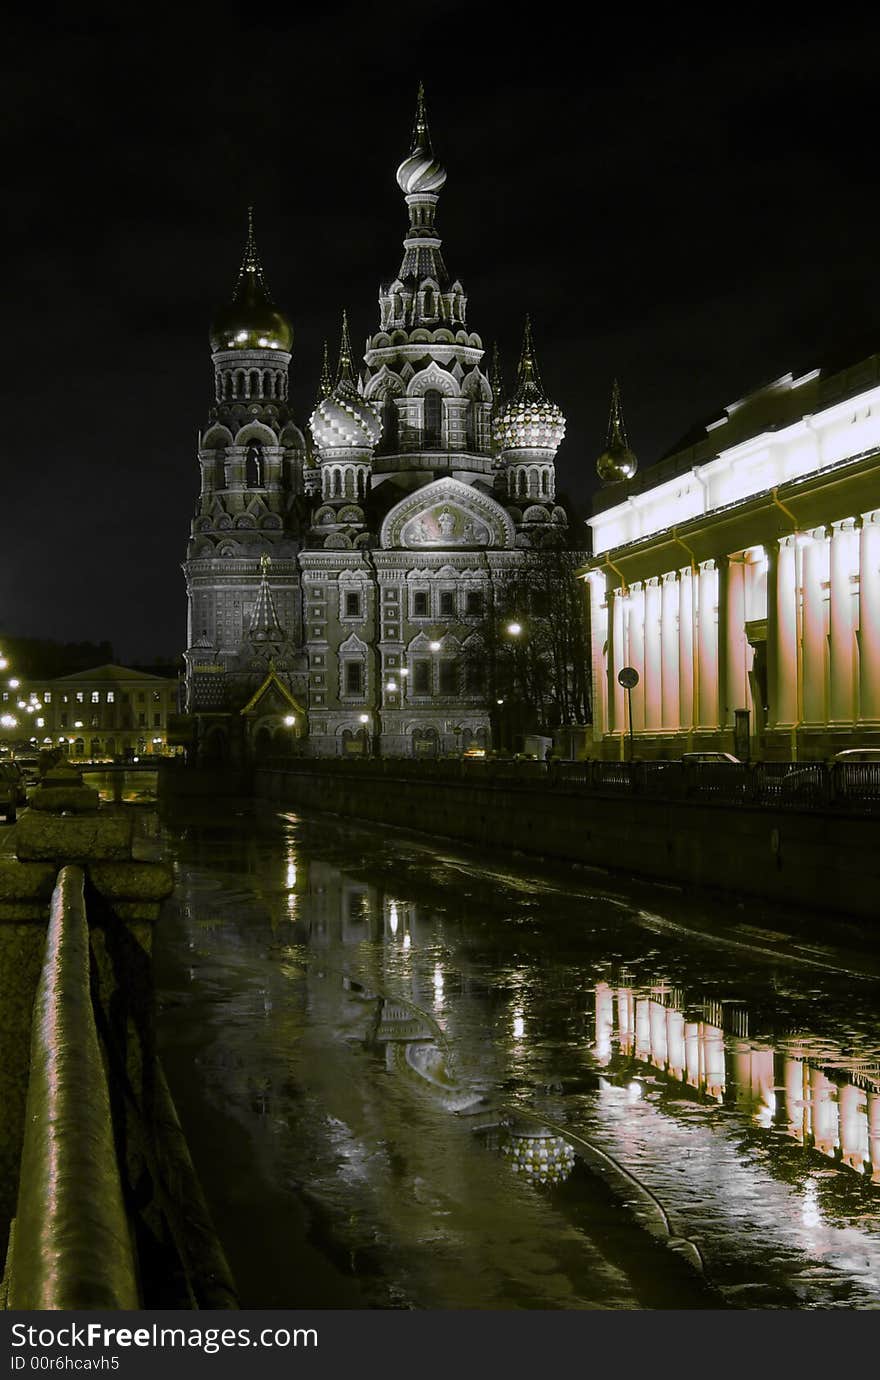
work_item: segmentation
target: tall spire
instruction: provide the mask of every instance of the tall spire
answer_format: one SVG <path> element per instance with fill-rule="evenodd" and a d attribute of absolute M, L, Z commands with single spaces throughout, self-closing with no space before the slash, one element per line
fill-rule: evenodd
<path fill-rule="evenodd" d="M 411 153 L 419 149 L 434 153 L 427 120 L 424 85 L 420 80 L 418 90 L 416 112 L 411 143 Z"/>
<path fill-rule="evenodd" d="M 257 291 L 267 303 L 271 303 L 272 299 L 266 283 L 254 233 L 254 208 L 252 204 L 248 206 L 248 233 L 244 253 L 232 300 L 237 301 L 246 296 L 253 300 L 257 295 Z"/>
<path fill-rule="evenodd" d="M 249 634 L 251 640 L 261 642 L 284 643 L 285 635 L 280 625 L 268 580 L 271 561 L 265 551 L 261 556 L 261 580 L 250 623 Z"/>
<path fill-rule="evenodd" d="M 325 339 L 323 346 L 323 358 L 318 390 L 317 401 L 318 402 L 327 397 L 332 392 L 333 386 L 333 381 L 330 369 L 328 343 Z"/>
<path fill-rule="evenodd" d="M 353 359 L 348 324 L 347 311 L 343 309 L 341 340 L 336 382 L 337 386 L 344 382 L 354 387 L 353 366 Z"/>
<path fill-rule="evenodd" d="M 537 362 L 532 333 L 530 316 L 526 315 L 523 340 L 517 375 L 517 383 L 514 398 L 518 400 L 529 398 L 546 398 Z"/>
<path fill-rule="evenodd" d="M 613 381 L 606 445 L 608 449 L 616 445 L 628 450 L 628 443 L 622 409 L 620 390 L 617 377 Z"/>

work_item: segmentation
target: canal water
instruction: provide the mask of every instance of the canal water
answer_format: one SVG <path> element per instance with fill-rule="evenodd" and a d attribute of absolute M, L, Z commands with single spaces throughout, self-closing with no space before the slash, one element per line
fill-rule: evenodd
<path fill-rule="evenodd" d="M 505 1309 L 874 1308 L 880 1291 L 880 969 L 847 939 L 811 934 L 783 915 L 687 898 L 674 890 L 629 886 L 590 870 L 496 857 L 326 816 L 300 816 L 257 803 L 218 802 L 165 818 L 165 834 L 177 881 L 156 936 L 160 1052 L 213 1216 L 246 1307 L 462 1308 Z"/>

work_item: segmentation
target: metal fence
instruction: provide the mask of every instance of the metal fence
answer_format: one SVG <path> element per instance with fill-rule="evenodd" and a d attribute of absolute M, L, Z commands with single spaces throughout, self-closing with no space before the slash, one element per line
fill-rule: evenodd
<path fill-rule="evenodd" d="M 283 758 L 272 759 L 262 764 L 267 769 L 337 773 L 356 777 L 379 776 L 389 779 L 423 779 L 491 786 L 495 783 L 603 796 L 637 796 L 671 800 L 696 799 L 711 804 L 806 810 L 880 814 L 880 763 L 760 762 L 749 764 L 732 762 L 638 761 L 631 763 L 594 760 L 545 762 L 533 760 L 478 758 L 421 759 L 381 757 L 349 758 Z"/>

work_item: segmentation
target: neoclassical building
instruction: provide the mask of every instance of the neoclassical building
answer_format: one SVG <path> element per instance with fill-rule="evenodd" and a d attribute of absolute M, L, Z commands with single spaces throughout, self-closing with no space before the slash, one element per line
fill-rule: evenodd
<path fill-rule="evenodd" d="M 434 154 L 420 89 L 411 150 L 396 172 L 409 217 L 397 275 L 380 288 L 378 329 L 367 340 L 361 369 L 355 363 L 345 316 L 335 379 L 325 357 L 317 404 L 304 430 L 289 415 L 288 390 L 293 334 L 289 319 L 272 303 L 251 228 L 233 299 L 216 316 L 210 333 L 216 392 L 209 426 L 200 437 L 201 486 L 184 567 L 187 587 L 186 706 L 194 747 L 200 756 L 247 756 L 295 749 L 321 755 L 374 751 L 431 754 L 490 744 L 490 719 L 479 651 L 498 588 L 513 574 L 527 547 L 562 538 L 567 516 L 555 500 L 555 456 L 566 426 L 561 412 L 544 391 L 527 322 L 515 390 L 502 406 L 498 374 L 486 375 L 482 338 L 468 325 L 468 297 L 445 263 L 434 215 L 447 174 Z"/>
<path fill-rule="evenodd" d="M 617 392 L 613 401 L 607 446 L 597 465 L 605 486 L 595 500 L 591 525 L 594 556 L 581 570 L 591 594 L 594 737 L 602 755 L 623 756 L 628 727 L 626 698 L 617 676 L 625 665 L 638 671 L 639 683 L 632 695 L 633 728 L 640 756 L 675 756 L 685 749 L 719 748 L 771 759 L 818 759 L 857 745 L 880 746 L 880 356 L 875 355 L 853 367 L 826 375 L 820 368 L 794 378 L 790 373 L 723 410 L 690 445 L 640 473 L 627 441 Z"/>

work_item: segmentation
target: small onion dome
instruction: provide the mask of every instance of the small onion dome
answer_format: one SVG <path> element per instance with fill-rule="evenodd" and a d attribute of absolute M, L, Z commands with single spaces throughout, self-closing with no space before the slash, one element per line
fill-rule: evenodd
<path fill-rule="evenodd" d="M 210 337 L 212 351 L 235 350 L 280 350 L 290 352 L 293 341 L 293 331 L 290 321 L 273 303 L 265 281 L 253 234 L 252 212 L 249 208 L 249 231 L 244 255 L 232 301 L 218 310 L 212 323 Z"/>
<path fill-rule="evenodd" d="M 496 441 L 502 449 L 543 449 L 555 451 L 564 438 L 566 423 L 560 408 L 546 396 L 539 373 L 532 340 L 530 323 L 527 318 L 516 389 L 493 422 L 493 433 Z"/>
<path fill-rule="evenodd" d="M 606 447 L 596 461 L 597 472 L 603 483 L 610 484 L 632 479 L 638 468 L 637 458 L 628 444 L 622 411 L 619 386 L 615 378 L 613 386 Z"/>
<path fill-rule="evenodd" d="M 372 449 L 377 445 L 381 435 L 382 426 L 378 407 L 360 396 L 355 388 L 337 385 L 332 393 L 318 403 L 309 420 L 309 425 L 318 451 L 333 448 Z"/>
<path fill-rule="evenodd" d="M 423 84 L 419 85 L 417 108 L 410 153 L 399 166 L 396 174 L 398 185 L 405 194 L 438 193 L 444 185 L 447 177 L 445 169 L 434 154 L 427 122 Z"/>
<path fill-rule="evenodd" d="M 343 313 L 342 336 L 336 384 L 326 396 L 320 397 L 308 423 L 318 450 L 336 448 L 373 449 L 381 437 L 382 426 L 379 407 L 361 396 L 353 379 L 352 358 L 347 316 Z"/>

